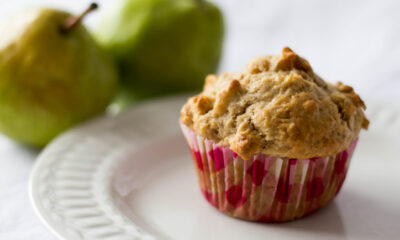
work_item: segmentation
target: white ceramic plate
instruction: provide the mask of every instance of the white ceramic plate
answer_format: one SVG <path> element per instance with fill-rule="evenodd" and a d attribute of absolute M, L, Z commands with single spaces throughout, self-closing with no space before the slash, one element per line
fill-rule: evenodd
<path fill-rule="evenodd" d="M 347 179 L 340 194 L 333 203 L 306 218 L 283 224 L 264 224 L 252 223 L 234 219 L 217 212 L 203 198 L 198 188 L 188 149 L 178 127 L 179 109 L 186 99 L 182 97 L 175 97 L 141 104 L 118 116 L 101 118 L 68 132 L 57 139 L 44 150 L 37 160 L 30 181 L 31 199 L 37 213 L 50 230 L 61 239 L 111 239 L 115 240 L 132 239 L 216 240 L 225 239 L 235 240 L 240 239 L 308 239 L 398 239 L 400 226 L 400 112 L 394 108 L 382 108 L 371 105 L 368 114 L 372 122 L 369 131 L 363 133 L 351 165 Z"/>

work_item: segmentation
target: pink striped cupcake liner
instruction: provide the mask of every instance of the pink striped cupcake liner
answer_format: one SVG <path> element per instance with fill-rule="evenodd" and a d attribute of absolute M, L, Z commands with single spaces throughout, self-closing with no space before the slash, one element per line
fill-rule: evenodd
<path fill-rule="evenodd" d="M 181 123 L 182 130 L 190 148 L 196 170 L 201 191 L 208 202 L 220 211 L 231 216 L 245 220 L 263 222 L 283 222 L 300 218 L 317 210 L 328 203 L 338 194 L 345 179 L 351 158 L 357 143 L 357 139 L 345 150 L 335 155 L 327 157 L 320 157 L 305 159 L 292 159 L 267 156 L 263 154 L 254 155 L 250 160 L 244 160 L 230 149 L 219 145 L 198 135 Z"/>

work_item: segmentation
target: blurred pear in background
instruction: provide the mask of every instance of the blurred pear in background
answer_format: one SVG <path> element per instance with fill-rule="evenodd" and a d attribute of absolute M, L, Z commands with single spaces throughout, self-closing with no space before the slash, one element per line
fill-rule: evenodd
<path fill-rule="evenodd" d="M 42 147 L 64 130 L 104 111 L 110 101 L 114 96 L 117 86 L 118 74 L 113 62 L 93 39 L 81 22 L 85 14 L 97 7 L 95 3 L 80 16 L 75 17 L 64 11 L 43 8 L 26 11 L 10 19 L 0 30 L 0 131 L 11 138 L 20 142 L 38 147 Z"/>
<path fill-rule="evenodd" d="M 120 71 L 123 95 L 127 98 L 138 100 L 164 95 L 183 92 L 200 90 L 207 74 L 213 73 L 217 70 L 223 45 L 224 25 L 223 17 L 219 9 L 213 4 L 203 0 L 124 0 L 120 7 L 109 13 L 104 18 L 96 34 L 102 46 L 114 56 Z"/>

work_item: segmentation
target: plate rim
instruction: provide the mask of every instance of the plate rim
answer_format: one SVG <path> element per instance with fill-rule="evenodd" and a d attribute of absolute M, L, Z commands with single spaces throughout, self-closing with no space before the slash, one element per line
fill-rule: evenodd
<path fill-rule="evenodd" d="M 58 238 L 64 240 L 70 239 L 71 235 L 64 230 L 60 229 L 61 226 L 49 217 L 49 209 L 45 210 L 40 202 L 38 179 L 41 172 L 45 168 L 45 164 L 51 161 L 51 155 L 54 150 L 58 148 L 61 143 L 68 141 L 68 138 L 75 138 L 80 135 L 85 135 L 92 128 L 96 128 L 116 120 L 115 119 L 121 118 L 141 111 L 151 106 L 169 105 L 178 102 L 182 103 L 188 97 L 187 93 L 178 95 L 163 97 L 135 104 L 125 111 L 115 116 L 107 116 L 104 114 L 95 118 L 64 133 L 59 136 L 54 140 L 40 153 L 36 159 L 30 174 L 28 186 L 29 196 L 30 201 L 35 213 L 43 224 L 48 229 Z M 117 206 L 111 205 L 112 210 L 108 213 L 113 212 L 123 221 L 119 222 L 125 224 L 118 226 L 124 230 L 121 232 L 129 233 L 129 235 L 125 235 L 117 233 L 109 235 L 115 237 L 120 235 L 122 239 L 155 239 L 150 235 L 144 232 L 136 226 L 125 216 Z M 125 144 L 117 153 L 126 153 L 130 151 L 133 151 L 132 144 Z M 96 239 L 92 237 L 82 235 L 80 236 L 71 236 L 75 239 Z M 125 159 L 121 158 L 119 160 L 113 159 L 112 161 L 114 166 L 119 165 L 117 164 Z M 112 171 L 108 171 L 108 176 L 104 176 L 106 180 L 111 180 L 112 176 Z M 105 188 L 108 193 L 111 193 L 111 187 L 104 184 L 103 191 Z M 164 136 L 168 133 L 162 133 L 158 136 Z M 100 163 L 104 166 L 104 160 Z M 96 178 L 95 174 L 93 174 L 93 178 Z M 141 146 L 139 145 L 134 147 L 137 148 Z M 177 115 L 175 119 L 179 119 Z M 87 191 L 93 190 L 92 188 Z"/>

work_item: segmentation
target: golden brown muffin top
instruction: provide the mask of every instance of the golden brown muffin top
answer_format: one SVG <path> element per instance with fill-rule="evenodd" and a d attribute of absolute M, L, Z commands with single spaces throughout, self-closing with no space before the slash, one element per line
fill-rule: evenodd
<path fill-rule="evenodd" d="M 234 74 L 224 73 L 219 76 L 211 75 L 206 77 L 204 88 L 202 93 L 189 99 L 181 111 L 181 121 L 199 135 L 225 146 L 229 147 L 246 160 L 255 154 L 262 153 L 269 156 L 303 159 L 305 158 L 329 156 L 346 149 L 357 137 L 362 128 L 367 129 L 369 123 L 363 112 L 366 108 L 360 97 L 354 92 L 353 88 L 339 82 L 335 85 L 325 82 L 314 73 L 309 63 L 287 47 L 282 50 L 282 56 L 266 56 L 253 59 L 248 65 L 244 72 Z"/>

